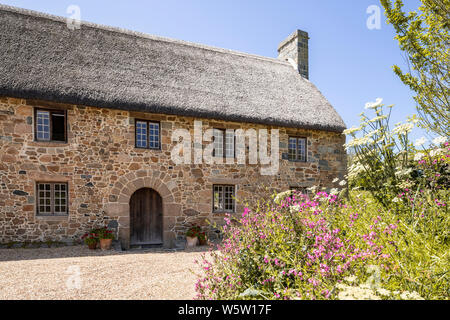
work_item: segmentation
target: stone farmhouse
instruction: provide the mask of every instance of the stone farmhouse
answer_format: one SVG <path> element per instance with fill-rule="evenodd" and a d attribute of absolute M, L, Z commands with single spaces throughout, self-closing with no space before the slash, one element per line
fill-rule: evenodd
<path fill-rule="evenodd" d="M 124 248 L 132 246 L 173 246 L 176 241 L 184 239 L 187 228 L 194 223 L 206 226 L 206 221 L 221 223 L 226 214 L 241 214 L 245 205 L 243 201 L 260 197 L 263 192 L 284 191 L 290 188 L 303 190 L 314 185 L 331 188 L 336 177 L 343 178 L 346 173 L 344 122 L 320 91 L 309 81 L 308 34 L 297 30 L 279 45 L 279 58 L 269 58 L 170 39 L 84 22 L 77 28 L 70 28 L 65 18 L 0 5 L 0 243 L 44 241 L 75 241 L 92 228 L 113 222 L 118 224 L 118 234 Z M 271 175 L 261 174 L 264 163 L 236 163 L 236 138 L 230 132 L 237 130 L 279 132 L 279 141 L 270 140 L 269 149 L 276 143 L 279 163 L 278 171 Z M 172 158 L 173 147 L 179 142 L 173 139 L 174 131 L 182 129 L 194 135 L 195 121 L 201 121 L 204 130 L 213 129 L 213 140 L 193 140 L 189 144 L 202 150 L 213 142 L 215 163 L 175 163 Z M 244 150 L 249 151 L 257 145 L 248 142 Z M 210 228 L 210 238 L 217 232 Z"/>

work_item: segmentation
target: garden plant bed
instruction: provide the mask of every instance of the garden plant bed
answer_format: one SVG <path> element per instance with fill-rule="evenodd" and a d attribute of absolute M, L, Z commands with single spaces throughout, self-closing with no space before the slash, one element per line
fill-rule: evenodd
<path fill-rule="evenodd" d="M 99 250 L 91 251 L 85 246 L 73 247 L 29 249 L 0 249 L 0 299 L 7 300 L 25 299 L 50 300 L 66 299 L 73 300 L 77 299 L 86 300 L 103 300 L 108 299 L 119 300 L 140 299 L 138 300 L 194 299 L 195 276 L 190 270 L 196 271 L 198 267 L 195 262 L 206 249 L 198 248 L 177 252 L 154 249 L 122 252 L 109 251 L 103 252 Z M 79 267 L 81 274 L 81 289 L 68 289 L 66 283 Z"/>

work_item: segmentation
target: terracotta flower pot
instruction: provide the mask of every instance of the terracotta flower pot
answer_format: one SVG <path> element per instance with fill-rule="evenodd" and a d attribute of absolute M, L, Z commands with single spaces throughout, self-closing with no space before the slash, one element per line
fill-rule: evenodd
<path fill-rule="evenodd" d="M 199 241 L 199 245 L 202 246 L 206 246 L 207 244 L 207 239 L 202 239 L 200 240 Z"/>
<path fill-rule="evenodd" d="M 198 238 L 196 237 L 186 237 L 187 243 L 187 247 L 192 248 L 192 247 L 196 247 L 198 243 Z"/>
<path fill-rule="evenodd" d="M 102 250 L 109 250 L 111 249 L 112 239 L 100 239 L 100 246 Z"/>
<path fill-rule="evenodd" d="M 97 241 L 96 243 L 92 243 L 88 244 L 89 249 L 92 250 L 96 250 L 97 248 Z"/>

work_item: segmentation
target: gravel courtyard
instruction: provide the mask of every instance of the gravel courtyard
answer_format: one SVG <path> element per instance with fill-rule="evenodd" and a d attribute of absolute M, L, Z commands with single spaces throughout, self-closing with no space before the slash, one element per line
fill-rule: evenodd
<path fill-rule="evenodd" d="M 63 299 L 100 300 L 106 299 L 119 300 L 137 299 L 142 300 L 170 300 L 191 299 L 195 297 L 194 285 L 196 277 L 190 270 L 198 272 L 199 268 L 194 261 L 201 258 L 202 253 L 206 250 L 200 248 L 193 251 L 170 252 L 161 250 L 155 250 L 120 252 L 111 251 L 105 252 L 97 250 L 92 252 L 83 246 L 41 249 L 0 249 L 0 300 L 22 299 L 53 300 Z M 80 277 L 76 277 L 79 270 Z"/>

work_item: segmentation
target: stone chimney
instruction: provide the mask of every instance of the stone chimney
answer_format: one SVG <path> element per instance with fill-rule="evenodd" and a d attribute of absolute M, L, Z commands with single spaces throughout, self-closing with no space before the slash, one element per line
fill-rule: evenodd
<path fill-rule="evenodd" d="M 287 39 L 280 43 L 278 50 L 278 58 L 282 60 L 289 61 L 304 78 L 309 79 L 309 43 L 308 45 L 309 39 L 308 33 L 300 30 L 296 30 L 295 32 L 290 35 Z"/>

